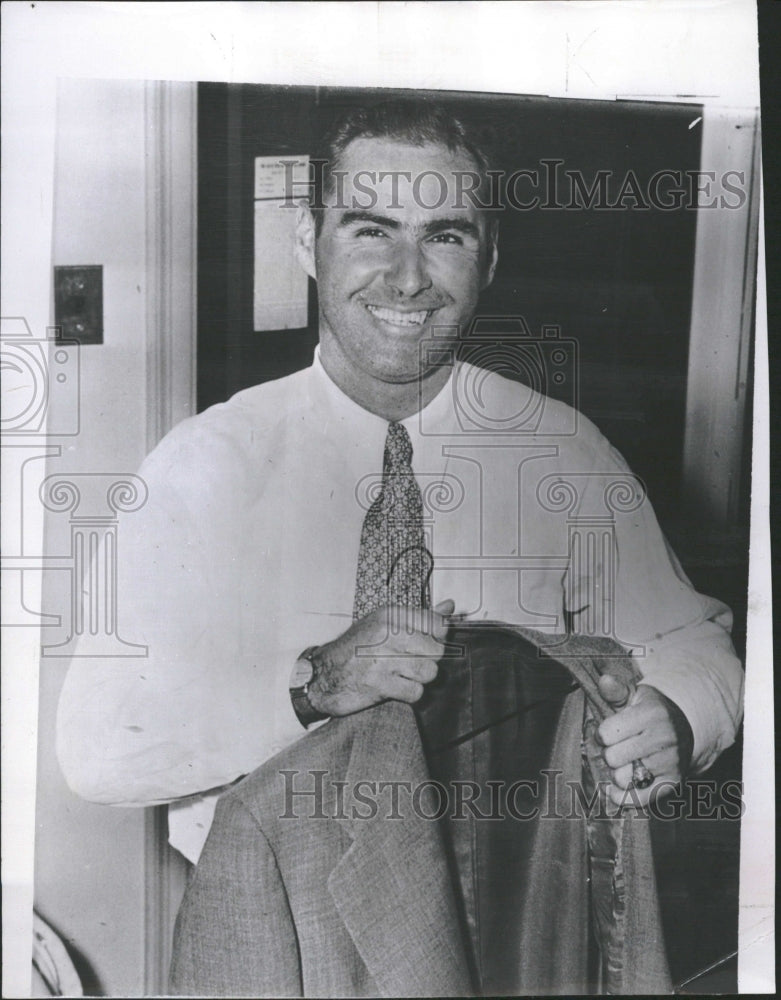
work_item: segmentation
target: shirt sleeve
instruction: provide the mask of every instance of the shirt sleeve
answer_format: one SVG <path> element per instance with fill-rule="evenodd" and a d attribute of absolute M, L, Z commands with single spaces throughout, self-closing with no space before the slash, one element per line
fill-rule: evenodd
<path fill-rule="evenodd" d="M 686 714 L 694 736 L 692 768 L 696 773 L 707 769 L 724 749 L 733 743 L 742 715 L 744 673 L 730 640 L 731 612 L 722 602 L 698 593 L 690 583 L 660 529 L 650 501 L 620 455 L 605 440 L 597 458 L 599 475 L 590 480 L 584 510 L 594 512 L 610 494 L 605 490 L 614 475 L 618 491 L 609 510 L 614 542 L 596 557 L 596 567 L 580 566 L 580 580 L 568 581 L 582 592 L 572 599 L 573 606 L 586 606 L 596 596 L 602 608 L 607 631 L 631 652 L 642 674 L 642 681 L 668 697 Z M 597 579 L 590 598 L 583 593 L 583 584 L 587 577 Z M 621 486 L 633 480 L 639 485 L 635 493 Z"/>
<path fill-rule="evenodd" d="M 126 640 L 147 647 L 145 656 L 97 657 L 76 654 L 70 665 L 59 702 L 57 748 L 61 768 L 72 791 L 92 801 L 118 805 L 147 805 L 167 802 L 229 784 L 304 734 L 289 699 L 290 670 L 308 637 L 289 633 L 281 642 L 267 608 L 247 608 L 242 588 L 242 557 L 242 498 L 258 484 L 242 480 L 242 462 L 231 439 L 203 431 L 198 423 L 182 429 L 174 432 L 149 457 L 139 472 L 148 488 L 148 501 L 141 510 L 122 516 L 117 533 L 117 609 L 119 634 Z M 253 572 L 264 573 L 263 559 L 259 558 Z M 249 635 L 245 625 L 248 618 L 256 623 Z"/>

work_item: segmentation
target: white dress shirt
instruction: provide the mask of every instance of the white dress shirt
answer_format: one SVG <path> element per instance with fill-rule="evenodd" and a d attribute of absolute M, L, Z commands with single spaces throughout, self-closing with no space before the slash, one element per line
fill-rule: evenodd
<path fill-rule="evenodd" d="M 361 525 L 381 470 L 388 422 L 354 404 L 327 376 L 316 354 L 313 366 L 284 379 L 250 388 L 176 427 L 147 458 L 140 471 L 150 495 L 142 510 L 122 516 L 118 538 L 118 620 L 122 638 L 148 646 L 147 658 L 74 658 L 64 685 L 58 716 L 58 755 L 70 787 L 93 802 L 144 805 L 180 800 L 170 813 L 171 842 L 195 861 L 210 824 L 216 793 L 204 795 L 248 773 L 304 733 L 291 707 L 288 688 L 292 665 L 303 648 L 333 639 L 351 624 Z M 413 445 L 413 467 L 423 493 L 425 529 L 435 565 L 431 582 L 433 603 L 452 597 L 457 612 L 474 619 L 503 620 L 550 632 L 564 632 L 567 611 L 576 630 L 612 635 L 635 655 L 645 680 L 678 704 L 692 725 L 695 769 L 704 770 L 733 740 L 741 716 L 743 673 L 729 640 L 730 612 L 723 604 L 694 592 L 661 533 L 650 504 L 619 455 L 589 421 L 574 410 L 494 374 L 461 363 L 436 399 L 404 422 Z"/>

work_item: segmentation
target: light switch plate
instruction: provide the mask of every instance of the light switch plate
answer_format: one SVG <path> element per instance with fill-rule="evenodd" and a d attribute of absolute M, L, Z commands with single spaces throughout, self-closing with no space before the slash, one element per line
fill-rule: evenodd
<path fill-rule="evenodd" d="M 55 325 L 58 329 L 58 340 L 74 341 L 80 344 L 103 344 L 103 269 L 101 265 L 81 266 L 54 266 Z"/>

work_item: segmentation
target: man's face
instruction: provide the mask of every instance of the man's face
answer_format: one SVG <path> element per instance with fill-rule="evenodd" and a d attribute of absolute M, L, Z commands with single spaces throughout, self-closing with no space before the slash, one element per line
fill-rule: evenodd
<path fill-rule="evenodd" d="M 431 339 L 437 326 L 460 334 L 473 315 L 481 289 L 490 283 L 496 263 L 496 247 L 489 237 L 487 220 L 464 193 L 470 185 L 463 175 L 477 171 L 474 161 L 464 152 L 453 153 L 441 145 L 416 146 L 385 138 L 355 139 L 346 149 L 339 168 L 345 173 L 325 199 L 322 228 L 315 240 L 312 217 L 304 218 L 298 258 L 318 283 L 321 351 L 332 363 L 335 358 L 366 389 L 376 382 L 395 383 L 413 382 L 422 375 L 420 343 Z"/>

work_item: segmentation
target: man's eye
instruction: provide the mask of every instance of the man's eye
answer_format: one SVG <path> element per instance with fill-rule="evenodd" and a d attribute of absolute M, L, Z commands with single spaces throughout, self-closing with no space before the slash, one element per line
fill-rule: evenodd
<path fill-rule="evenodd" d="M 463 245 L 463 239 L 459 234 L 448 232 L 444 232 L 435 235 L 431 238 L 430 242 L 457 245 Z"/>
<path fill-rule="evenodd" d="M 356 236 L 361 237 L 371 237 L 369 238 L 385 237 L 386 233 L 381 229 L 374 227 L 369 228 L 363 228 L 356 233 Z"/>

